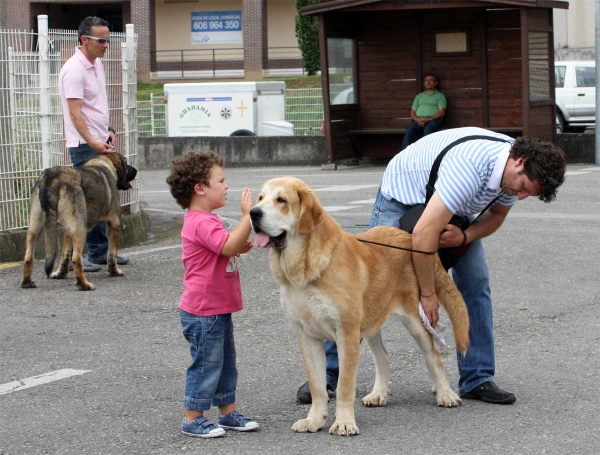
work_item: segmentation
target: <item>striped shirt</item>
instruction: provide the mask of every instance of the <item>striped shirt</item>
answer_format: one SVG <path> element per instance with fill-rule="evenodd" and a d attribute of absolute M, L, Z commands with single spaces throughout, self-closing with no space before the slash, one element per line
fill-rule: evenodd
<path fill-rule="evenodd" d="M 501 192 L 500 183 L 510 147 L 508 143 L 483 140 L 470 140 L 451 148 L 444 157 L 439 168 L 435 191 L 448 210 L 453 214 L 472 215 L 480 212 Z M 468 127 L 441 131 L 428 135 L 416 142 L 394 157 L 387 166 L 382 179 L 381 192 L 386 199 L 394 199 L 406 205 L 412 206 L 425 202 L 427 185 L 431 168 L 439 153 L 449 144 L 463 137 L 473 135 L 486 135 L 508 140 L 512 143 L 514 139 L 504 135 L 479 128 Z M 502 194 L 497 203 L 504 206 L 512 206 L 517 200 L 517 196 Z M 493 172 L 497 162 L 500 167 Z"/>

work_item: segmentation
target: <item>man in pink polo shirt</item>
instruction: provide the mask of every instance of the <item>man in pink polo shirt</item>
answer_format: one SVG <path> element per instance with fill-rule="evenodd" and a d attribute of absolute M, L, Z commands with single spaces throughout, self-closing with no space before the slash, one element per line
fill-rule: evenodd
<path fill-rule="evenodd" d="M 76 49 L 75 53 L 62 67 L 59 77 L 59 89 L 62 105 L 67 146 L 74 169 L 79 169 L 89 160 L 101 154 L 114 152 L 115 140 L 115 130 L 109 126 L 109 109 L 106 89 L 104 68 L 100 58 L 104 56 L 108 48 L 110 31 L 106 20 L 89 16 L 81 22 L 78 31 L 80 45 Z M 87 235 L 88 257 L 83 256 L 84 272 L 94 272 L 100 270 L 99 264 L 106 264 L 108 247 L 105 222 L 99 222 Z M 117 263 L 122 266 L 130 261 L 124 256 L 117 256 Z"/>

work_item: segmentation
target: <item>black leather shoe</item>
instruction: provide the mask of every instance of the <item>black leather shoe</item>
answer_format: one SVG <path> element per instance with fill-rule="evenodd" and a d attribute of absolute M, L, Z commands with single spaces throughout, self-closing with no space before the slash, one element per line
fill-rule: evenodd
<path fill-rule="evenodd" d="M 469 392 L 461 396 L 461 398 L 480 400 L 488 403 L 499 404 L 511 404 L 515 402 L 516 398 L 514 394 L 509 392 L 505 392 L 496 385 L 494 381 L 487 381 L 477 386 Z"/>
<path fill-rule="evenodd" d="M 312 404 L 312 398 L 308 380 L 297 390 L 297 404 Z M 327 388 L 328 396 L 331 398 L 335 396 L 335 390 L 327 383 Z"/>

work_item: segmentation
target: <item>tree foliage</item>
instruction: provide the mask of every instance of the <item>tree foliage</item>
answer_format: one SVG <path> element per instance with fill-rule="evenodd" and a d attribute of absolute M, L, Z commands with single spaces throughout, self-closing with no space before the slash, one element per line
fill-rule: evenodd
<path fill-rule="evenodd" d="M 314 75 L 320 68 L 319 40 L 318 33 L 318 21 L 316 17 L 302 16 L 300 11 L 303 7 L 319 3 L 319 0 L 295 0 L 295 4 L 297 12 L 296 16 L 295 25 L 296 36 L 298 40 L 299 47 L 304 61 L 304 68 L 308 75 Z"/>

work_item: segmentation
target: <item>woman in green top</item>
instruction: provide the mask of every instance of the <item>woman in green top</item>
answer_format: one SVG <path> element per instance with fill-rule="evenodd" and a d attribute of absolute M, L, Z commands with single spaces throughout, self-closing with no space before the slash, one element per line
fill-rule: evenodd
<path fill-rule="evenodd" d="M 411 144 L 422 138 L 422 137 L 440 130 L 442 126 L 447 104 L 445 95 L 437 90 L 438 78 L 432 74 L 427 74 L 423 83 L 425 90 L 416 96 L 411 109 L 411 122 L 404 136 L 401 150 L 403 150 Z"/>

